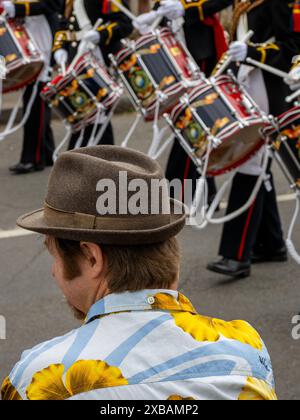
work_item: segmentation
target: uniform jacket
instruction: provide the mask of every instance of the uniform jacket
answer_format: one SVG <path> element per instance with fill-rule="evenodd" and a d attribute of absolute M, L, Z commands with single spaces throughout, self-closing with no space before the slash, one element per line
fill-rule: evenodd
<path fill-rule="evenodd" d="M 122 46 L 120 41 L 130 35 L 133 29 L 131 20 L 108 0 L 83 0 L 84 8 L 93 27 L 100 17 L 103 22 L 97 29 L 101 36 L 100 47 L 106 61 L 109 53 L 114 53 L 120 50 Z M 78 36 L 81 26 L 72 6 L 73 0 L 64 0 L 64 6 L 61 17 L 59 29 L 56 34 L 54 44 L 54 51 L 63 48 L 67 49 L 71 54 L 75 54 L 80 41 Z M 122 1 L 127 8 L 126 0 Z"/>
<path fill-rule="evenodd" d="M 175 291 L 163 290 L 145 290 L 140 292 L 109 295 L 92 306 L 84 325 L 66 335 L 39 345 L 24 353 L 22 357 L 2 386 L 2 399 L 7 400 L 18 400 L 22 399 L 37 400 L 88 400 L 183 400 L 187 399 L 206 400 L 272 400 L 276 399 L 271 361 L 265 346 L 259 335 L 248 323 L 241 321 L 227 322 L 199 315 L 187 298 Z"/>
<path fill-rule="evenodd" d="M 36 1 L 18 1 L 14 2 L 16 9 L 16 17 L 22 17 L 43 15 L 47 18 L 53 34 L 57 31 L 59 22 L 58 17 L 61 10 L 63 6 L 63 0 L 38 0 Z"/>
<path fill-rule="evenodd" d="M 186 12 L 184 24 L 184 30 L 186 42 L 188 49 L 198 64 L 206 60 L 217 62 L 217 55 L 216 42 L 213 25 L 207 23 L 207 19 L 215 15 L 215 11 L 208 12 L 204 18 L 200 11 L 202 6 L 198 0 L 181 0 Z M 160 0 L 157 0 L 155 6 L 156 10 L 160 4 Z M 220 6 L 215 10 L 220 11 Z M 223 40 L 219 40 L 219 42 L 223 42 Z M 191 9 L 193 13 L 190 13 Z"/>

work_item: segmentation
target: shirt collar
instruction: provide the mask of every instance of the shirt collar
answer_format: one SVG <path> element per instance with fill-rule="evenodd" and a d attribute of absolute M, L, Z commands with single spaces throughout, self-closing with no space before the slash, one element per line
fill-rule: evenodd
<path fill-rule="evenodd" d="M 154 289 L 152 290 L 145 290 L 137 292 L 126 292 L 118 294 L 112 294 L 107 296 L 94 304 L 91 308 L 86 319 L 86 324 L 97 318 L 114 313 L 140 311 L 152 311 L 156 310 L 170 312 L 178 311 L 183 312 L 189 312 L 194 314 L 198 314 L 195 309 L 188 299 L 177 291 L 169 290 Z"/>

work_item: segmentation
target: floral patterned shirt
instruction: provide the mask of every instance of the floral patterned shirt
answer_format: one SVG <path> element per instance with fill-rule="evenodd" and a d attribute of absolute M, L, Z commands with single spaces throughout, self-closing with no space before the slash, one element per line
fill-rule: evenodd
<path fill-rule="evenodd" d="M 91 309 L 83 326 L 62 337 L 44 343 L 23 354 L 21 360 L 15 367 L 2 386 L 2 400 L 16 400 L 20 399 L 37 400 L 95 399 L 100 400 L 175 400 L 185 399 L 206 400 L 276 400 L 271 362 L 266 347 L 258 334 L 248 323 L 241 321 L 226 322 L 202 316 L 198 314 L 188 299 L 178 292 L 166 290 L 146 290 L 141 292 L 116 294 L 109 295 L 95 304 Z"/>

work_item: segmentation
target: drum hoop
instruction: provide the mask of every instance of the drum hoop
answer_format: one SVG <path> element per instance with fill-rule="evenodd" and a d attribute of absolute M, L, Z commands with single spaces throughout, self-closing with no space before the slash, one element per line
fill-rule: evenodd
<path fill-rule="evenodd" d="M 94 59 L 92 63 L 90 63 L 100 78 L 102 78 L 108 86 L 112 89 L 116 89 L 119 87 L 120 87 L 110 75 L 103 66 L 98 63 L 97 63 Z M 87 65 L 90 64 L 86 62 Z"/>
<path fill-rule="evenodd" d="M 117 101 L 119 100 L 122 95 L 120 95 L 122 94 L 115 91 L 112 91 L 109 95 L 107 99 L 104 101 L 100 103 L 107 108 L 108 108 L 112 105 Z"/>
<path fill-rule="evenodd" d="M 215 80 L 216 83 L 221 82 L 223 83 L 223 81 L 229 81 L 234 82 L 234 81 L 231 76 L 227 75 L 223 75 L 216 77 Z"/>
<path fill-rule="evenodd" d="M 132 50 L 132 49 L 128 47 L 124 47 L 115 57 L 116 62 L 119 67 L 122 63 L 127 57 L 132 55 L 136 53 Z"/>
<path fill-rule="evenodd" d="M 168 28 L 163 28 L 156 33 L 152 32 L 143 36 L 142 36 L 135 41 L 133 43 L 134 49 L 133 49 L 129 46 L 127 46 L 121 49 L 115 56 L 118 62 L 124 54 L 128 52 L 131 53 L 137 52 L 138 49 L 151 41 L 155 40 L 159 41 L 159 37 L 163 38 L 168 36 L 173 38 L 176 42 L 176 43 L 180 43 L 173 34 L 171 30 Z"/>
<path fill-rule="evenodd" d="M 231 124 L 230 124 L 221 131 L 219 133 L 217 137 L 225 141 L 235 133 L 243 130 L 244 129 L 239 126 L 239 122 L 235 122 Z M 265 125 L 265 121 L 261 118 L 244 118 L 245 123 L 247 123 L 247 127 L 244 128 L 249 128 L 256 125 L 260 123 L 262 123 L 262 125 Z"/>
<path fill-rule="evenodd" d="M 283 129 L 286 126 L 299 119 L 300 117 L 300 106 L 297 106 L 283 114 L 277 119 L 279 130 Z M 277 128 L 273 127 L 274 126 L 269 126 L 265 128 L 264 133 L 267 136 L 271 136 L 278 132 Z"/>
<path fill-rule="evenodd" d="M 137 39 L 135 43 L 135 47 L 139 47 L 144 45 L 144 44 L 149 42 L 152 40 L 159 40 L 159 37 L 165 37 L 170 36 L 176 40 L 176 39 L 172 32 L 169 28 L 161 28 L 163 29 L 159 29 L 155 32 L 151 32 Z"/>
<path fill-rule="evenodd" d="M 41 59 L 37 57 L 38 58 L 31 59 L 30 62 L 29 62 L 24 59 L 16 59 L 12 65 L 9 64 L 6 66 L 9 72 L 17 69 L 22 67 L 23 66 L 33 64 L 41 64 L 41 68 L 45 67 L 44 66 L 44 62 Z M 19 65 L 16 65 L 17 64 Z"/>
<path fill-rule="evenodd" d="M 158 42 L 158 38 L 157 35 L 151 33 L 150 35 L 146 35 L 137 40 L 134 44 L 135 50 L 136 52 L 141 48 L 145 46 L 145 44 L 148 44 L 149 42 L 157 40 Z"/>
<path fill-rule="evenodd" d="M 79 63 L 78 62 L 78 66 L 74 68 L 72 72 L 67 74 L 55 84 L 50 83 L 49 87 L 51 91 L 56 91 L 58 94 L 58 91 L 65 88 L 67 84 L 73 80 L 77 80 L 79 73 L 84 70 L 85 66 L 91 64 L 94 69 L 99 77 L 104 80 L 104 81 L 112 91 L 117 91 L 121 86 L 116 83 L 105 70 L 103 67 L 95 63 L 88 63 L 83 61 Z M 50 91 L 48 94 L 51 95 Z"/>

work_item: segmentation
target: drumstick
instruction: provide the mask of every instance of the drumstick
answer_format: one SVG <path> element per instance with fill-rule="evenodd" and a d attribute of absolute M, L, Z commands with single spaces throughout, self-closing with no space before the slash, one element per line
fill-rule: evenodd
<path fill-rule="evenodd" d="M 226 69 L 232 62 L 233 61 L 231 57 L 228 56 L 224 63 L 216 73 L 214 76 L 215 77 L 217 77 L 223 74 L 223 73 Z M 250 30 L 241 41 L 246 43 L 253 37 L 254 33 L 254 31 Z"/>
<path fill-rule="evenodd" d="M 80 45 L 79 45 L 77 54 L 76 55 L 70 65 L 68 69 L 68 72 L 71 72 L 73 69 L 78 60 L 82 55 L 85 47 L 86 47 L 86 41 L 81 41 Z M 102 18 L 98 19 L 93 28 L 95 30 L 102 24 L 103 20 L 101 19 Z"/>
<path fill-rule="evenodd" d="M 286 98 L 286 102 L 289 103 L 293 102 L 296 99 L 300 96 L 300 89 L 298 90 L 294 93 Z"/>
<path fill-rule="evenodd" d="M 116 0 L 110 0 L 111 4 L 112 3 L 117 7 L 128 17 L 133 21 L 137 18 L 133 13 L 122 4 L 120 3 Z M 152 25 L 149 31 L 149 32 L 153 32 L 160 24 L 163 19 L 163 16 L 159 16 Z"/>
<path fill-rule="evenodd" d="M 66 64 L 64 61 L 61 65 L 62 76 L 65 77 L 66 73 Z"/>
<path fill-rule="evenodd" d="M 280 70 L 265 64 L 259 62 L 251 58 L 247 58 L 246 61 L 247 63 L 262 69 L 263 70 L 270 73 L 275 75 L 281 78 L 286 79 L 289 75 L 289 74 Z"/>
<path fill-rule="evenodd" d="M 108 0 L 112 3 L 119 9 L 128 17 L 132 20 L 135 20 L 136 18 L 136 16 L 127 8 L 120 2 L 116 0 Z"/>

